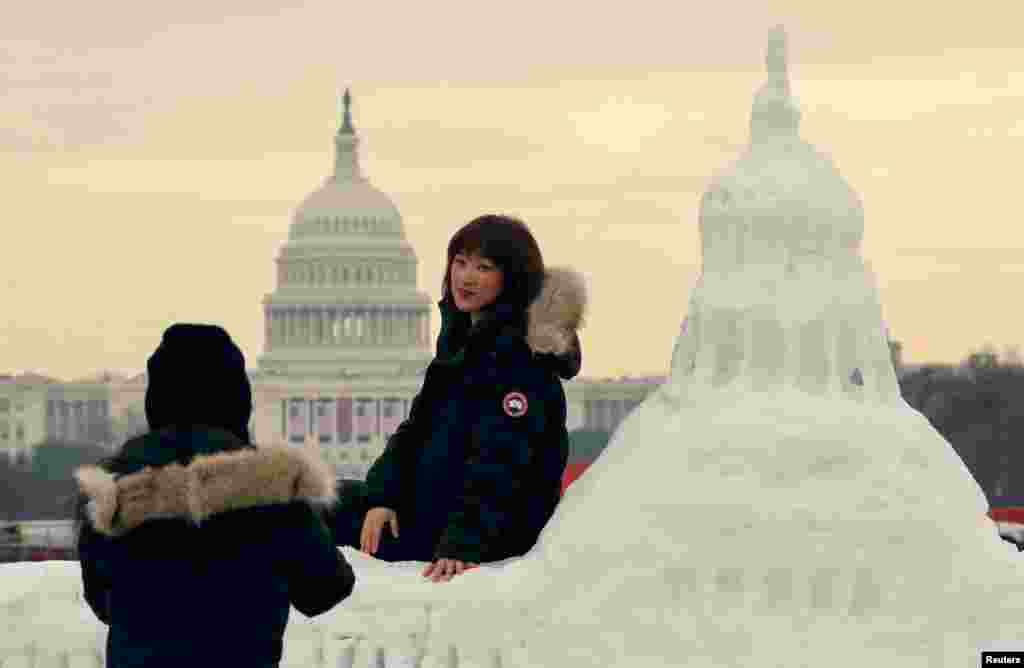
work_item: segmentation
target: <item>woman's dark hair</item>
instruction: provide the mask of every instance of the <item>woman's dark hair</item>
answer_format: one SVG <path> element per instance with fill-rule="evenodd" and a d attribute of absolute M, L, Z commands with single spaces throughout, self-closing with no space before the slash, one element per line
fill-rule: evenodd
<path fill-rule="evenodd" d="M 442 300 L 453 306 L 453 298 L 450 292 L 451 268 L 454 257 L 458 254 L 470 255 L 477 254 L 494 262 L 503 273 L 503 287 L 494 304 L 487 307 L 489 309 L 500 304 L 505 304 L 516 312 L 524 311 L 539 293 L 543 284 L 545 268 L 540 248 L 527 226 L 519 219 L 505 215 L 489 214 L 475 218 L 457 231 L 448 244 L 446 269 L 442 285 Z"/>

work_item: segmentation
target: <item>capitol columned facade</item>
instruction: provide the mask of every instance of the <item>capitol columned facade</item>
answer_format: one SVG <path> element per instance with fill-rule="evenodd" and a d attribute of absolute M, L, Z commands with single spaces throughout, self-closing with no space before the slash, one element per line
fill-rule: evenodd
<path fill-rule="evenodd" d="M 383 449 L 387 438 L 406 417 L 434 352 L 430 326 L 437 300 L 417 288 L 417 254 L 406 238 L 401 214 L 392 200 L 363 176 L 358 157 L 359 138 L 352 121 L 350 92 L 345 91 L 341 124 L 334 138 L 334 172 L 296 207 L 286 240 L 276 258 L 276 288 L 263 298 L 264 350 L 249 373 L 253 394 L 252 440 L 260 445 L 317 443 L 341 475 L 360 478 Z M 31 455 L 32 446 L 44 441 L 108 443 L 112 447 L 146 428 L 143 406 L 147 379 L 144 372 L 130 379 L 106 375 L 69 384 L 36 375 L 0 376 L 0 447 L 11 459 Z M 612 430 L 664 377 L 611 380 L 576 379 L 564 383 L 568 406 L 568 430 Z"/>

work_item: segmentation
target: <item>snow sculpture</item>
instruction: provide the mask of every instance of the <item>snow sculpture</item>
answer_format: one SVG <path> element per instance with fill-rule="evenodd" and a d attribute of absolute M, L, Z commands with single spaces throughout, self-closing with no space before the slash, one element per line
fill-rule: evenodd
<path fill-rule="evenodd" d="M 899 396 L 870 267 L 859 255 L 863 231 L 863 205 L 826 156 L 798 136 L 800 114 L 789 90 L 783 29 L 773 30 L 768 51 L 768 80 L 755 95 L 749 147 L 739 160 L 713 180 L 701 204 L 702 276 L 692 294 L 686 323 L 674 350 L 671 378 L 620 425 L 605 452 L 570 489 L 530 558 L 545 563 L 549 583 L 539 596 L 553 607 L 547 621 L 566 642 L 585 642 L 601 665 L 641 666 L 818 665 L 843 666 L 885 665 L 976 666 L 981 648 L 1020 638 L 1024 622 L 1024 569 L 1013 548 L 999 538 L 982 492 L 950 445 Z"/>
<path fill-rule="evenodd" d="M 859 255 L 863 231 L 863 205 L 826 156 L 799 137 L 800 112 L 789 91 L 785 32 L 772 31 L 767 55 L 768 79 L 754 96 L 750 145 L 740 159 L 713 180 L 700 206 L 703 269 L 673 353 L 671 378 L 623 421 L 603 454 L 570 488 L 530 554 L 467 572 L 441 585 L 420 578 L 421 564 L 387 564 L 343 547 L 359 579 L 348 601 L 321 618 L 306 620 L 293 611 L 283 665 L 390 666 L 464 668 L 605 668 L 769 666 L 917 666 L 965 668 L 979 665 L 980 650 L 1022 638 L 1024 626 L 1024 563 L 986 516 L 987 500 L 953 449 L 898 393 L 870 267 Z M 13 575 L 29 588 L 28 574 L 1 570 L 0 601 L 11 629 L 32 628 L 25 603 L 4 603 L 3 591 Z M 92 630 L 70 633 L 84 622 L 66 617 L 69 655 Z"/>

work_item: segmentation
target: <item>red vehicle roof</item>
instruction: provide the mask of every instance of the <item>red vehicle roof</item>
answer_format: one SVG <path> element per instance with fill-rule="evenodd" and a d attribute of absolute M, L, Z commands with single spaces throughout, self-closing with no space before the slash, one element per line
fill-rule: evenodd
<path fill-rule="evenodd" d="M 562 477 L 562 492 L 564 495 L 565 489 L 583 473 L 590 464 L 590 461 L 575 461 L 567 464 Z"/>
<path fill-rule="evenodd" d="M 1002 506 L 1000 507 L 993 507 L 989 510 L 988 514 L 990 518 L 997 522 L 1008 522 L 1024 524 L 1024 506 Z"/>

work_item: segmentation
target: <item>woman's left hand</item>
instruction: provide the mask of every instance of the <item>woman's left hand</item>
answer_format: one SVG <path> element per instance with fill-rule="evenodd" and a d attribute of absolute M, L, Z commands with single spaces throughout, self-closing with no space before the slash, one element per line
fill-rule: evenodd
<path fill-rule="evenodd" d="M 439 559 L 426 567 L 422 573 L 423 577 L 429 577 L 433 574 L 432 578 L 434 582 L 447 581 L 465 571 L 479 566 L 479 564 L 471 562 L 465 562 L 453 559 Z"/>

